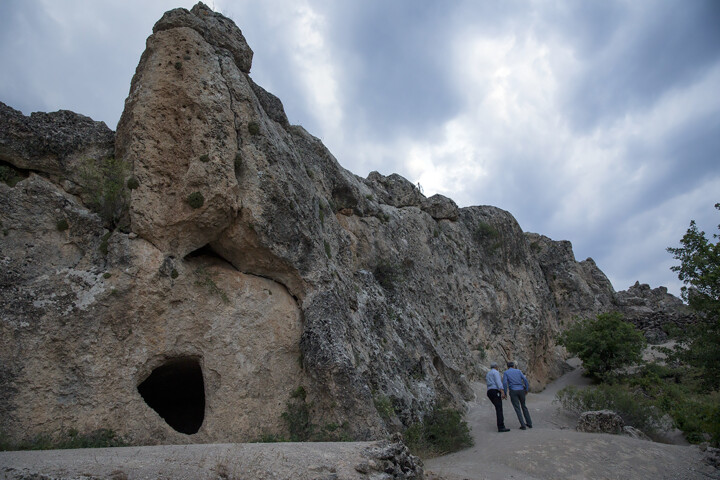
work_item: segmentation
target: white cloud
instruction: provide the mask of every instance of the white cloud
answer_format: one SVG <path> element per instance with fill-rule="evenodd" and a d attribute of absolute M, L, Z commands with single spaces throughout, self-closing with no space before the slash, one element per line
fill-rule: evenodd
<path fill-rule="evenodd" d="M 625 289 L 635 282 L 650 283 L 653 288 L 661 285 L 652 283 L 652 279 L 666 278 L 662 285 L 667 286 L 672 293 L 678 295 L 682 284 L 670 270 L 670 266 L 679 264 L 666 250 L 666 248 L 679 246 L 680 240 L 687 230 L 691 219 L 697 220 L 700 228 L 707 228 L 707 237 L 712 241 L 712 234 L 717 232 L 717 211 L 712 207 L 718 200 L 717 192 L 720 192 L 720 176 L 700 183 L 692 190 L 668 198 L 651 208 L 631 214 L 614 228 L 612 251 L 602 259 L 600 267 L 608 269 L 605 272 L 617 288 Z"/>
<path fill-rule="evenodd" d="M 327 39 L 327 27 L 325 17 L 313 9 L 309 4 L 304 2 L 292 8 L 292 19 L 290 25 L 290 40 L 293 50 L 291 58 L 293 62 L 292 70 L 298 73 L 307 98 L 307 110 L 312 113 L 321 129 L 320 135 L 334 142 L 342 142 L 343 111 L 336 71 L 332 56 L 332 52 Z"/>

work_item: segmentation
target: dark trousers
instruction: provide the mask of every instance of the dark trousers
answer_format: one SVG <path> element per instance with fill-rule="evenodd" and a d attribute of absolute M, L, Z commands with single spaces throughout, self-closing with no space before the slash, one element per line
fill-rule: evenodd
<path fill-rule="evenodd" d="M 490 400 L 493 404 L 495 408 L 496 412 L 497 427 L 499 430 L 505 428 L 502 402 L 501 391 L 497 389 L 487 389 L 487 395 Z"/>
<path fill-rule="evenodd" d="M 528 426 L 532 427 L 532 421 L 528 410 L 526 406 L 526 392 L 523 390 L 510 390 L 510 399 L 519 421 L 522 426 L 528 425 Z"/>

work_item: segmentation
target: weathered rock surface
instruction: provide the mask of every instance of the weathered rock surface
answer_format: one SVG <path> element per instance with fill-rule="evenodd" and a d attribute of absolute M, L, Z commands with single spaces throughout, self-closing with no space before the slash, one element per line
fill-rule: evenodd
<path fill-rule="evenodd" d="M 567 325 L 577 318 L 591 317 L 614 308 L 614 289 L 604 273 L 599 269 L 591 258 L 581 262 L 576 262 L 570 241 L 554 241 L 544 236 L 527 232 L 526 236 L 533 251 L 536 255 L 546 280 L 552 292 L 557 310 L 559 320 L 563 325 Z"/>
<path fill-rule="evenodd" d="M 621 434 L 635 439 L 651 441 L 650 437 L 640 430 L 632 426 L 625 424 L 621 416 L 614 411 L 606 410 L 588 411 L 581 414 L 576 427 L 576 431 L 588 433 L 598 433 Z"/>
<path fill-rule="evenodd" d="M 472 395 L 468 381 L 483 377 L 488 360 L 519 362 L 536 390 L 561 372 L 564 351 L 553 342 L 564 323 L 618 307 L 613 286 L 591 260 L 576 262 L 570 244 L 523 232 L 510 213 L 491 206 L 461 208 L 444 196 L 425 197 L 415 185 L 400 176 L 373 172 L 364 180 L 343 169 L 322 143 L 299 126 L 290 125 L 279 100 L 249 79 L 252 54 L 239 29 L 229 20 L 199 4 L 191 10 L 171 10 L 157 23 L 137 68 L 115 138 L 103 125 L 67 111 L 26 117 L 3 105 L 0 127 L 0 162 L 27 177 L 12 187 L 0 182 L 0 309 L 0 430 L 13 440 L 70 429 L 85 431 L 108 427 L 133 443 L 236 442 L 289 433 L 281 416 L 295 391 L 304 386 L 312 424 L 356 439 L 377 438 L 414 421 L 441 402 L 461 408 Z M 129 227 L 113 230 L 87 207 L 87 187 L 77 180 L 77 161 L 102 159 L 114 152 L 115 157 L 127 163 L 139 185 L 129 193 Z M 394 413 L 385 419 L 376 411 L 375 402 L 389 398 Z M 178 400 L 161 396 L 166 389 L 177 393 Z M 141 395 L 140 384 L 155 392 Z M 204 201 L 190 205 L 193 193 Z"/>
<path fill-rule="evenodd" d="M 625 424 L 622 428 L 622 434 L 633 438 L 642 440 L 651 441 L 650 437 L 648 437 L 645 433 L 634 427 Z"/>
<path fill-rule="evenodd" d="M 666 287 L 651 289 L 648 285 L 637 282 L 626 291 L 615 292 L 609 280 L 590 258 L 580 262 L 575 261 L 570 242 L 564 241 L 554 241 L 544 236 L 533 233 L 526 233 L 531 249 L 535 252 L 547 282 L 553 294 L 558 311 L 558 317 L 562 325 L 568 325 L 577 318 L 591 317 L 604 312 L 616 311 L 643 332 L 648 340 L 655 343 L 660 343 L 668 339 L 668 329 L 683 329 L 697 321 L 697 317 L 682 300 L 668 293 Z"/>
<path fill-rule="evenodd" d="M 115 139 L 115 134 L 102 122 L 94 121 L 88 117 L 66 110 L 50 113 L 36 112 L 28 117 L 0 101 L 0 162 L 6 162 L 18 169 L 41 172 L 70 190 L 76 185 L 82 183 L 80 176 L 80 166 L 85 159 L 99 159 L 113 156 Z M 80 191 L 75 187 L 75 194 Z"/>
<path fill-rule="evenodd" d="M 642 330 L 649 341 L 659 343 L 668 339 L 668 329 L 678 329 L 683 330 L 697 321 L 697 317 L 682 300 L 668 293 L 665 287 L 651 289 L 648 285 L 637 282 L 626 291 L 618 292 L 616 296 L 616 304 L 626 320 L 632 322 L 638 329 Z"/>
<path fill-rule="evenodd" d="M 599 411 L 590 411 L 582 413 L 577 425 L 576 430 L 587 433 L 602 433 L 619 434 L 623 431 L 624 423 L 621 417 L 615 412 L 608 410 L 601 410 Z"/>

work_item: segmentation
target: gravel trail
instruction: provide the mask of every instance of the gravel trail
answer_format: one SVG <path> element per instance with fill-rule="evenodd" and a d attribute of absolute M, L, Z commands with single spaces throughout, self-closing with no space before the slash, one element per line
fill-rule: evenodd
<path fill-rule="evenodd" d="M 582 368 L 576 368 L 552 383 L 541 393 L 527 395 L 527 403 L 533 422 L 533 429 L 522 431 L 509 399 L 503 403 L 506 427 L 511 428 L 510 432 L 502 433 L 496 432 L 494 408 L 485 395 L 485 383 L 475 383 L 476 401 L 471 403 L 466 419 L 471 427 L 475 444 L 472 448 L 424 462 L 429 478 L 486 480 L 505 479 L 525 480 L 554 479 L 639 479 L 695 480 L 720 479 L 720 472 L 702 462 L 703 455 L 699 448 L 689 445 L 680 437 L 672 438 L 677 444 L 666 444 L 634 439 L 626 436 L 582 433 L 574 430 L 576 419 L 566 414 L 552 402 L 557 391 L 568 385 L 584 386 L 590 382 L 582 376 Z"/>

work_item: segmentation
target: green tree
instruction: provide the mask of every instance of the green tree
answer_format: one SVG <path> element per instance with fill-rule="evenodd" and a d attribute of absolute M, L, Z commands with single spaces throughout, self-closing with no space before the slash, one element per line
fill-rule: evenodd
<path fill-rule="evenodd" d="M 681 265 L 670 267 L 685 284 L 681 290 L 681 295 L 691 308 L 699 314 L 700 322 L 687 332 L 686 338 L 681 342 L 677 357 L 696 369 L 704 384 L 713 389 L 720 389 L 720 235 L 714 233 L 715 245 L 708 240 L 704 232 L 698 230 L 695 220 L 691 220 L 689 229 L 680 241 L 681 247 L 667 249 Z M 720 203 L 716 203 L 714 207 L 720 211 Z"/>
<path fill-rule="evenodd" d="M 644 336 L 631 324 L 624 321 L 621 314 L 614 312 L 600 314 L 594 319 L 587 319 L 581 320 L 560 335 L 559 342 L 571 353 L 576 355 L 583 361 L 583 365 L 588 375 L 600 380 L 606 378 L 613 370 L 641 362 L 642 353 L 646 343 Z"/>
<path fill-rule="evenodd" d="M 98 214 L 109 228 L 123 227 L 127 220 L 126 216 L 129 203 L 129 191 L 126 187 L 126 179 L 130 173 L 128 165 L 124 161 L 111 157 L 98 160 L 88 159 L 81 165 L 80 175 L 81 182 L 90 209 Z"/>

